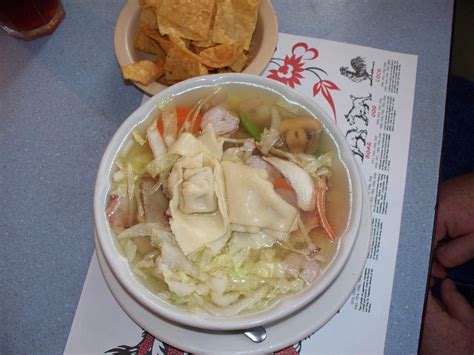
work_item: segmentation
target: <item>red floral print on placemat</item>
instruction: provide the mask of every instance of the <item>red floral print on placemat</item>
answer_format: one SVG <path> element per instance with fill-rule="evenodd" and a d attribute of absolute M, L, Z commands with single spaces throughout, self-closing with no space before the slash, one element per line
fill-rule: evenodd
<path fill-rule="evenodd" d="M 190 354 L 183 351 L 173 347 L 154 338 L 151 334 L 146 331 L 142 331 L 141 340 L 135 346 L 121 345 L 115 348 L 114 348 L 104 352 L 115 355 L 152 355 L 153 347 L 155 340 L 160 343 L 159 350 L 160 352 L 156 355 L 183 355 Z M 301 346 L 301 341 L 296 344 L 283 349 L 278 351 L 273 354 L 277 355 L 296 355 L 300 354 L 302 345 Z"/>
<path fill-rule="evenodd" d="M 301 80 L 305 78 L 304 72 L 312 73 L 317 79 L 313 86 L 313 96 L 315 97 L 321 93 L 332 109 L 335 122 L 336 120 L 336 110 L 331 91 L 341 90 L 333 81 L 321 78 L 322 74 L 328 75 L 326 71 L 316 66 L 311 65 L 319 55 L 318 49 L 310 47 L 306 42 L 299 42 L 292 46 L 291 55 L 285 55 L 284 59 L 275 57 L 269 62 L 279 67 L 275 69 L 270 69 L 267 77 L 281 82 L 293 88 L 301 84 Z"/>

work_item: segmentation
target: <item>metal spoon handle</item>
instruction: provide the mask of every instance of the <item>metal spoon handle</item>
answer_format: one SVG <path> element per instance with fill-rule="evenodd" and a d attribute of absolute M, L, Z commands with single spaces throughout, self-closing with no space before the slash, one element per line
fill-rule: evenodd
<path fill-rule="evenodd" d="M 260 326 L 261 327 L 257 327 L 249 329 L 244 332 L 244 335 L 254 342 L 257 343 L 263 342 L 266 338 L 267 337 L 267 333 L 265 328 Z"/>

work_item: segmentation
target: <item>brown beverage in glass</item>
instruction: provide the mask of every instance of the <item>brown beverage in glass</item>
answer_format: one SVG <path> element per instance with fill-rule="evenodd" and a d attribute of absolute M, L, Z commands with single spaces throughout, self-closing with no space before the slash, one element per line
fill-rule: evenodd
<path fill-rule="evenodd" d="M 64 10 L 59 0 L 0 0 L 0 24 L 7 33 L 11 35 L 22 39 L 29 40 L 52 33 L 60 23 L 64 17 Z"/>

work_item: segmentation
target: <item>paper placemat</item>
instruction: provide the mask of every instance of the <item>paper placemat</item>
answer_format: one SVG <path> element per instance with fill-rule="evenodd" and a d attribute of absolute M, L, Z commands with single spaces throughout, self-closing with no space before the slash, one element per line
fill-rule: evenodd
<path fill-rule="evenodd" d="M 278 352 L 278 354 L 383 353 L 388 319 L 398 244 L 405 185 L 416 76 L 417 56 L 392 52 L 349 44 L 280 33 L 278 43 L 274 56 L 262 75 L 281 82 L 314 99 L 324 109 L 330 114 L 344 134 L 361 167 L 368 186 L 372 209 L 372 238 L 367 262 L 361 277 L 350 298 L 335 317 L 309 338 Z M 114 353 L 119 354 L 183 354 L 185 353 L 159 341 L 131 321 L 118 305 L 108 290 L 99 268 L 94 253 L 65 349 L 66 354 Z"/>

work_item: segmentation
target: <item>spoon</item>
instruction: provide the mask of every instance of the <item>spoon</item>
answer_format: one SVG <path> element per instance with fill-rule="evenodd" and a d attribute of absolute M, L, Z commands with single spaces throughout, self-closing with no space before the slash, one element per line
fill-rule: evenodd
<path fill-rule="evenodd" d="M 251 340 L 256 343 L 258 343 L 262 342 L 266 339 L 267 335 L 266 329 L 263 327 L 259 326 L 259 327 L 252 328 L 245 331 L 244 334 L 246 336 Z"/>

